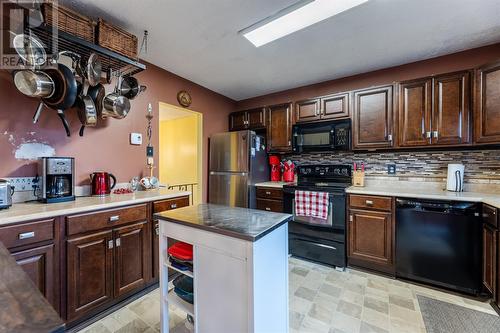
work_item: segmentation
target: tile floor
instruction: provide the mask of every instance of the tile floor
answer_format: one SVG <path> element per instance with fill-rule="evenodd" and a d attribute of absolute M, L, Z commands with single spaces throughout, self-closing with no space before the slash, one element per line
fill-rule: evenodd
<path fill-rule="evenodd" d="M 448 293 L 351 269 L 344 272 L 339 272 L 331 268 L 293 258 L 290 258 L 290 333 L 300 332 L 315 333 L 381 333 L 392 332 L 403 333 L 426 332 L 416 296 L 418 294 L 496 315 L 495 311 L 488 304 Z M 79 333 L 148 333 L 159 332 L 160 310 L 160 301 L 159 290 L 157 289 L 81 331 Z M 173 315 L 170 325 L 175 326 L 185 320 L 185 315 L 182 311 L 172 308 Z"/>

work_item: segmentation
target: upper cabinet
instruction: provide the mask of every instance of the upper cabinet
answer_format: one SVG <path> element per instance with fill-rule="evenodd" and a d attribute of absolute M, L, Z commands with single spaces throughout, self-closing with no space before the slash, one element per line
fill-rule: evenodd
<path fill-rule="evenodd" d="M 349 117 L 349 93 L 340 93 L 335 95 L 326 96 L 321 98 L 321 119 L 331 119 L 344 118 Z"/>
<path fill-rule="evenodd" d="M 500 62 L 493 64 L 484 66 L 476 70 L 476 83 L 475 90 L 476 94 L 475 107 L 475 142 L 481 144 L 500 143 Z"/>
<path fill-rule="evenodd" d="M 466 144 L 470 142 L 470 110 L 471 106 L 470 81 L 470 72 L 460 72 L 442 75 L 432 78 L 427 78 L 403 82 L 399 86 L 399 147 L 407 147 L 437 145 L 453 145 Z"/>
<path fill-rule="evenodd" d="M 273 152 L 292 152 L 292 124 L 293 120 L 292 107 L 291 103 L 277 105 L 269 106 L 266 111 L 267 113 L 267 137 L 268 151 Z"/>
<path fill-rule="evenodd" d="M 457 73 L 447 74 L 438 76 L 433 79 L 433 89 L 434 99 L 432 125 L 432 136 L 431 141 L 433 144 L 446 145 L 453 145 L 470 143 L 470 136 L 471 128 L 470 124 L 471 114 L 471 96 L 470 71 Z"/>
<path fill-rule="evenodd" d="M 319 98 L 304 100 L 295 103 L 295 110 L 296 122 L 306 122 L 331 119 L 345 118 L 349 117 L 349 93 L 341 93 L 327 96 Z"/>
<path fill-rule="evenodd" d="M 354 91 L 353 96 L 353 149 L 359 149 L 389 148 L 393 146 L 393 85 Z"/>
<path fill-rule="evenodd" d="M 303 122 L 321 120 L 320 109 L 320 98 L 317 99 L 312 99 L 300 101 L 295 103 L 296 118 L 296 122 Z"/>
<path fill-rule="evenodd" d="M 265 128 L 265 108 L 251 109 L 253 110 L 240 111 L 231 113 L 229 117 L 229 130 L 232 131 L 242 130 L 249 129 L 260 129 Z"/>

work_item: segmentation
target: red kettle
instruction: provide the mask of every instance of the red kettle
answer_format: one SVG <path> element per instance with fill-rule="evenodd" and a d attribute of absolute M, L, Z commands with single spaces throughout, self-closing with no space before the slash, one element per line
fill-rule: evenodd
<path fill-rule="evenodd" d="M 90 174 L 91 186 L 91 196 L 102 196 L 109 195 L 116 184 L 116 179 L 114 175 L 110 173 L 104 172 L 95 172 Z M 114 180 L 111 185 L 111 179 Z"/>

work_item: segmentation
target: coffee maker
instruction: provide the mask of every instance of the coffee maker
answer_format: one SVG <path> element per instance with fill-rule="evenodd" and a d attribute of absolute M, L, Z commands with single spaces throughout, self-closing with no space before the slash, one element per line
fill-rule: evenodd
<path fill-rule="evenodd" d="M 74 185 L 75 185 L 74 170 L 74 158 L 66 157 L 43 157 L 39 159 L 38 172 L 39 184 L 37 190 L 37 197 L 39 201 L 46 203 L 52 203 L 70 201 L 75 200 Z"/>

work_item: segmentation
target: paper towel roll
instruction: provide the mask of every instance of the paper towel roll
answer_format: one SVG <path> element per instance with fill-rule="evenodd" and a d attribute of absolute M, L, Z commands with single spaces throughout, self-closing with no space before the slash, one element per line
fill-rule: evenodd
<path fill-rule="evenodd" d="M 447 185 L 446 189 L 449 191 L 453 191 L 458 192 L 463 191 L 464 174 L 464 170 L 465 168 L 463 164 L 448 164 Z"/>

